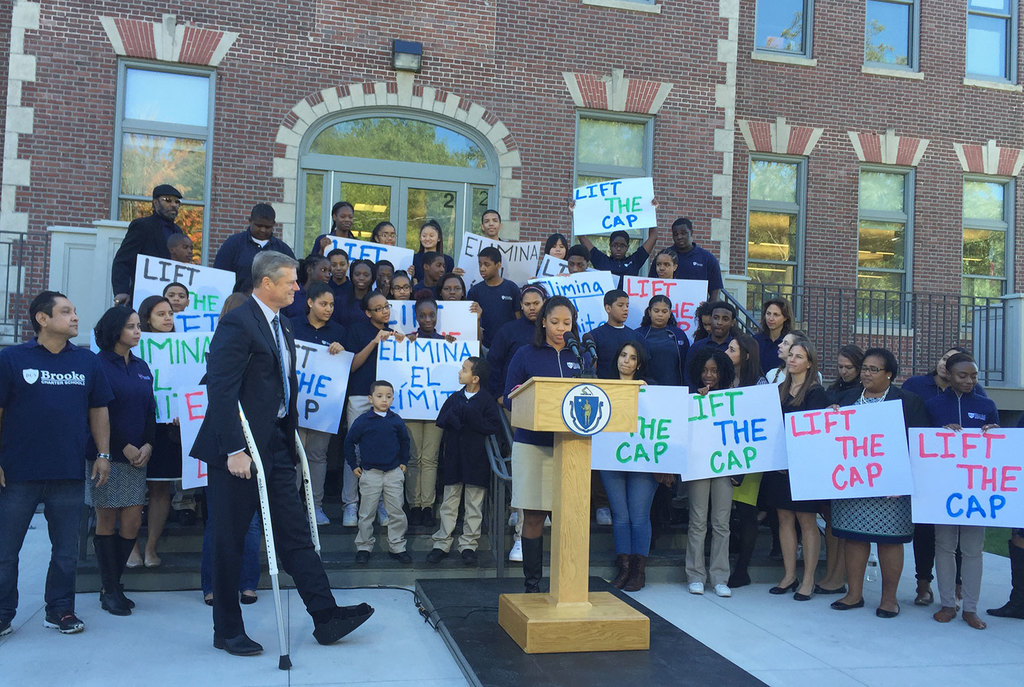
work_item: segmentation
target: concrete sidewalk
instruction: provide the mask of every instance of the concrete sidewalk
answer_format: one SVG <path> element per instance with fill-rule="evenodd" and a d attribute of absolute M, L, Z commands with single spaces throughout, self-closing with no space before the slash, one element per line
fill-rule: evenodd
<path fill-rule="evenodd" d="M 50 552 L 45 521 L 36 515 L 21 555 L 21 600 L 12 635 L 0 639 L 0 674 L 5 684 L 30 686 L 68 684 L 78 687 L 130 683 L 154 687 L 162 685 L 382 685 L 426 687 L 465 685 L 465 679 L 439 636 L 418 613 L 411 593 L 400 590 L 335 590 L 339 603 L 368 602 L 376 608 L 374 618 L 338 645 L 323 648 L 311 638 L 312 624 L 294 590 L 282 594 L 291 634 L 292 671 L 279 671 L 275 613 L 270 591 L 261 589 L 259 602 L 244 609 L 248 634 L 266 647 L 263 656 L 239 659 L 212 648 L 212 617 L 199 592 L 131 592 L 138 606 L 130 618 L 115 617 L 101 610 L 95 593 L 79 595 L 77 612 L 88 628 L 80 635 L 64 636 L 43 627 L 43 582 Z M 937 606 L 915 607 L 912 557 L 909 545 L 899 597 L 903 609 L 898 619 L 884 620 L 874 617 L 881 583 L 867 583 L 865 609 L 838 613 L 827 606 L 835 597 L 818 597 L 803 603 L 768 594 L 768 584 L 758 584 L 736 590 L 732 598 L 689 595 L 682 584 L 656 583 L 633 595 L 649 608 L 769 684 L 790 687 L 868 685 L 909 687 L 942 684 L 954 676 L 989 685 L 1017 685 L 1024 673 L 1024 621 L 984 617 L 990 628 L 977 632 L 958 619 L 942 626 L 930 618 Z M 981 609 L 1003 604 L 1008 594 L 1009 559 L 986 554 Z"/>

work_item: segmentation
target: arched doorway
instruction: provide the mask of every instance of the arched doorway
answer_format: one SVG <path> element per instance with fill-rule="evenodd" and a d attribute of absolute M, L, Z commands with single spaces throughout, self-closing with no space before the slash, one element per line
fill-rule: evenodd
<path fill-rule="evenodd" d="M 302 223 L 296 233 L 296 250 L 308 254 L 317 235 L 329 230 L 331 206 L 338 201 L 348 201 L 356 207 L 354 231 L 359 239 L 369 240 L 371 229 L 382 220 L 391 221 L 398 231 L 398 244 L 417 250 L 419 225 L 427 218 L 438 220 L 443 230 L 445 253 L 454 254 L 466 231 L 471 231 L 476 218 L 487 208 L 495 206 L 499 169 L 497 156 L 490 142 L 477 131 L 448 118 L 405 108 L 368 108 L 346 112 L 343 116 L 326 119 L 308 130 L 299 149 L 299 218 Z"/>

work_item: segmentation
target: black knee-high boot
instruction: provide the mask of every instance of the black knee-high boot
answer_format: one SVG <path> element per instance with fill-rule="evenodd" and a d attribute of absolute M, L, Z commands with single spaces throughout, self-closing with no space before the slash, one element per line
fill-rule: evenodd
<path fill-rule="evenodd" d="M 523 569 L 525 581 L 525 593 L 540 593 L 540 582 L 543 571 L 543 537 L 528 539 L 524 535 L 521 539 L 523 554 Z"/>
<path fill-rule="evenodd" d="M 748 570 L 756 543 L 758 531 L 757 514 L 757 508 L 747 504 L 737 503 L 737 511 L 739 515 L 738 532 L 739 548 L 735 565 L 733 572 L 728 581 L 728 586 L 732 588 L 745 586 L 751 583 Z"/>
<path fill-rule="evenodd" d="M 135 608 L 135 603 L 124 595 L 124 590 L 122 582 L 121 582 L 126 565 L 136 542 L 136 538 L 128 539 L 118 535 L 117 538 L 117 558 L 118 566 L 117 571 L 118 593 L 121 598 L 126 602 L 129 608 Z"/>
<path fill-rule="evenodd" d="M 96 554 L 98 567 L 102 583 L 102 589 L 100 595 L 101 607 L 112 614 L 119 616 L 126 616 L 131 614 L 131 610 L 119 592 L 119 585 L 117 576 L 119 556 L 117 546 L 116 535 L 94 535 L 94 546 Z"/>
<path fill-rule="evenodd" d="M 1024 549 L 1013 544 L 1011 539 L 1009 543 L 1009 555 L 1011 563 L 1011 591 L 1009 600 L 1004 606 L 994 609 L 988 609 L 987 613 L 992 616 L 1024 619 Z"/>

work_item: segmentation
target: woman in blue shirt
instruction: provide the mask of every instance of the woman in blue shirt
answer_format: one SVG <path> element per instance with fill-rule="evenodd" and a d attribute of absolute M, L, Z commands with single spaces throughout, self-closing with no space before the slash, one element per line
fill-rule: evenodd
<path fill-rule="evenodd" d="M 108 405 L 110 421 L 110 475 L 105 484 L 99 486 L 94 480 L 86 480 L 86 502 L 96 508 L 96 522 L 94 544 L 102 585 L 100 600 L 102 608 L 114 615 L 123 616 L 130 615 L 134 604 L 125 597 L 120 581 L 125 566 L 134 546 L 141 523 L 142 508 L 146 500 L 146 466 L 152 454 L 156 428 L 153 376 L 149 366 L 130 351 L 138 344 L 141 335 L 140 320 L 136 312 L 124 306 L 115 306 L 103 314 L 94 330 L 96 342 L 100 350 L 98 358 L 115 397 Z M 89 460 L 87 474 L 91 474 L 92 466 Z M 86 455 L 96 455 L 95 447 Z M 120 530 L 115 529 L 120 518 Z"/>
<path fill-rule="evenodd" d="M 775 298 L 764 302 L 762 306 L 762 314 L 759 332 L 754 337 L 759 346 L 761 364 L 763 373 L 767 375 L 771 371 L 784 365 L 785 360 L 779 353 L 779 347 L 783 339 L 793 326 L 794 316 L 792 307 L 788 300 L 781 298 Z"/>
<path fill-rule="evenodd" d="M 935 564 L 941 607 L 932 617 L 940 623 L 948 623 L 956 616 L 957 606 L 956 590 L 957 582 L 956 552 L 958 544 L 962 553 L 961 575 L 963 596 L 962 619 L 974 629 L 983 630 L 988 625 L 977 615 L 977 605 L 980 592 L 983 562 L 982 553 L 986 530 L 985 526 L 951 525 L 937 525 L 935 527 Z M 928 400 L 925 405 L 934 426 L 960 432 L 970 428 L 979 428 L 984 432 L 998 428 L 999 415 L 994 401 L 976 393 L 978 368 L 973 358 L 967 353 L 957 353 L 947 358 L 945 364 L 949 379 L 949 385 L 946 390 Z"/>
<path fill-rule="evenodd" d="M 525 589 L 526 593 L 539 593 L 543 564 L 543 526 L 552 509 L 552 480 L 554 436 L 552 432 L 538 432 L 515 427 L 512 454 L 512 507 L 524 509 L 522 542 Z M 554 296 L 546 301 L 538 317 L 533 341 L 516 352 L 509 365 L 504 392 L 504 406 L 511 411 L 512 403 L 509 394 L 532 377 L 575 377 L 581 373 L 576 357 L 565 345 L 564 336 L 569 331 L 578 338 L 577 312 L 571 301 L 563 296 Z"/>
<path fill-rule="evenodd" d="M 419 248 L 413 257 L 413 264 L 408 271 L 410 275 L 416 283 L 422 282 L 424 278 L 423 259 L 425 254 L 435 252 L 443 254 L 444 266 L 444 273 L 453 272 L 460 275 L 465 274 L 461 268 L 456 268 L 452 257 L 444 253 L 443 232 L 437 220 L 429 219 L 421 225 L 419 236 Z"/>
<path fill-rule="evenodd" d="M 652 384 L 670 386 L 686 386 L 685 362 L 689 349 L 689 342 L 686 336 L 678 326 L 671 309 L 673 302 L 665 295 L 656 295 L 650 299 L 637 334 L 644 346 L 650 362 L 646 376 Z"/>

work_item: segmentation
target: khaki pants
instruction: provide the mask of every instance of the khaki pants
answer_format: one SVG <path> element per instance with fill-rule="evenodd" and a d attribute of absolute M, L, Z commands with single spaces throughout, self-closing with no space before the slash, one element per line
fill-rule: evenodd
<path fill-rule="evenodd" d="M 299 428 L 298 433 L 306 454 L 309 469 L 314 505 L 315 509 L 323 509 L 324 486 L 327 470 L 327 452 L 332 434 L 325 432 L 303 428 Z M 301 467 L 296 465 L 297 483 L 300 494 L 300 501 L 305 499 L 303 488 Z"/>
<path fill-rule="evenodd" d="M 983 550 L 986 528 L 980 526 L 935 525 L 935 569 L 941 605 L 945 607 L 955 607 L 956 566 L 955 551 L 959 542 L 962 555 L 961 574 L 964 612 L 975 613 L 980 593 L 983 565 Z"/>
<path fill-rule="evenodd" d="M 408 420 L 406 424 L 411 441 L 410 459 L 406 476 L 406 500 L 412 508 L 429 508 L 433 506 L 435 499 L 438 462 L 438 456 L 443 430 L 432 421 Z"/>
<path fill-rule="evenodd" d="M 481 533 L 482 517 L 482 510 L 486 488 L 458 483 L 444 486 L 443 499 L 440 509 L 440 527 L 432 536 L 434 548 L 450 551 L 453 541 L 453 532 L 456 525 L 460 502 L 465 492 L 465 510 L 463 530 L 458 542 L 458 550 L 477 550 Z"/>
<path fill-rule="evenodd" d="M 357 550 L 373 551 L 376 539 L 373 535 L 373 523 L 377 513 L 378 504 L 382 496 L 388 516 L 387 534 L 389 551 L 397 554 L 406 550 L 406 542 L 407 518 L 403 510 L 404 475 L 399 467 L 386 472 L 378 469 L 365 469 L 358 481 L 360 498 L 358 526 L 358 531 L 355 543 Z"/>
<path fill-rule="evenodd" d="M 705 582 L 705 547 L 709 510 L 711 519 L 712 539 L 710 558 L 710 581 L 711 585 L 726 584 L 730 574 L 729 563 L 730 518 L 733 488 L 729 477 L 688 481 L 689 497 L 689 519 L 685 568 L 688 583 Z"/>

